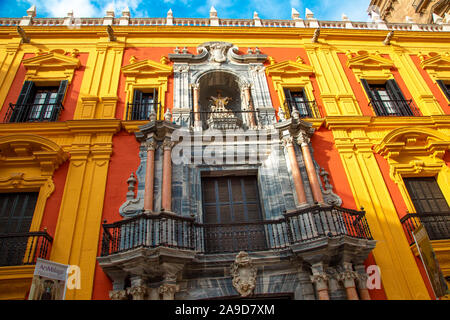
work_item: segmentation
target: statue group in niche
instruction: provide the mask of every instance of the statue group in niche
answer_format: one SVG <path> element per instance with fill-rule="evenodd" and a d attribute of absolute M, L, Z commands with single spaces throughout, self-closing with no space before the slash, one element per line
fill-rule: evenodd
<path fill-rule="evenodd" d="M 212 96 L 208 98 L 211 103 L 211 111 L 214 118 L 227 118 L 234 117 L 233 112 L 229 112 L 231 111 L 225 107 L 229 104 L 228 103 L 233 99 L 230 97 L 222 97 L 222 95 L 221 91 L 217 91 L 217 97 Z"/>

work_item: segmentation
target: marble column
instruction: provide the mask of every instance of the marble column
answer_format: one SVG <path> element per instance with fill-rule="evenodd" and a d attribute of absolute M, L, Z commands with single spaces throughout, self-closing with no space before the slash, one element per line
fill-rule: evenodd
<path fill-rule="evenodd" d="M 201 122 L 199 101 L 200 91 L 199 93 L 200 87 L 198 83 L 194 83 L 196 84 L 192 84 L 193 92 L 193 102 L 194 122 L 194 127 L 197 128 L 201 127 L 202 126 Z"/>
<path fill-rule="evenodd" d="M 315 285 L 319 300 L 330 300 L 329 296 L 328 285 L 328 275 L 324 273 L 319 273 L 321 274 L 316 274 L 311 276 L 311 280 Z"/>
<path fill-rule="evenodd" d="M 252 102 L 250 89 L 250 85 L 249 84 L 245 84 L 243 87 L 245 98 L 249 113 L 249 119 L 251 129 L 256 127 L 256 118 L 253 105 Z"/>
<path fill-rule="evenodd" d="M 146 142 L 147 152 L 146 174 L 145 183 L 144 211 L 153 211 L 154 207 L 153 208 L 154 202 L 154 171 L 155 165 L 154 161 L 155 157 L 156 142 L 152 140 Z"/>
<path fill-rule="evenodd" d="M 309 138 L 308 138 L 302 134 L 298 138 L 298 143 L 301 147 L 303 157 L 306 169 L 310 183 L 313 196 L 314 200 L 320 203 L 324 203 L 322 192 L 320 188 L 320 184 L 318 178 L 310 151 L 308 141 L 309 143 Z"/>
<path fill-rule="evenodd" d="M 148 299 L 151 300 L 160 300 L 160 287 L 152 287 L 148 288 Z"/>
<path fill-rule="evenodd" d="M 315 284 L 316 291 L 318 296 L 319 300 L 330 300 L 329 294 L 328 283 L 329 277 L 325 270 L 323 263 L 317 263 L 313 265 L 312 266 L 312 271 L 313 273 L 311 277 L 311 282 Z"/>
<path fill-rule="evenodd" d="M 371 300 L 371 299 L 367 286 L 367 282 L 368 276 L 365 270 L 365 266 L 362 264 L 358 264 L 360 265 L 355 265 L 355 269 L 357 273 L 357 277 L 356 281 L 361 301 L 362 300 Z"/>
<path fill-rule="evenodd" d="M 177 290 L 177 285 L 175 284 L 165 283 L 161 285 L 159 289 L 159 292 L 162 296 L 162 300 L 174 300 L 174 297 Z"/>
<path fill-rule="evenodd" d="M 300 170 L 298 164 L 293 143 L 293 138 L 289 136 L 283 138 L 283 143 L 288 152 L 288 156 L 290 164 L 292 171 L 292 175 L 299 205 L 300 204 L 306 203 L 306 196 L 303 183 L 301 176 Z"/>
<path fill-rule="evenodd" d="M 138 286 L 134 286 L 127 289 L 127 293 L 132 296 L 132 299 L 135 300 L 145 300 L 145 298 L 147 294 L 147 288 L 145 285 L 142 285 Z"/>
<path fill-rule="evenodd" d="M 126 290 L 113 290 L 109 292 L 109 296 L 111 300 L 127 300 L 127 294 Z"/>
<path fill-rule="evenodd" d="M 358 294 L 356 290 L 355 278 L 356 279 L 357 278 L 357 274 L 356 272 L 352 270 L 352 264 L 347 262 L 343 264 L 343 271 L 338 274 L 338 280 L 343 283 L 344 286 L 347 294 L 347 299 L 350 300 L 359 300 Z"/>
<path fill-rule="evenodd" d="M 165 211 L 171 211 L 172 193 L 172 163 L 171 154 L 172 148 L 174 144 L 170 139 L 171 138 L 166 137 L 162 145 L 163 151 L 163 166 L 162 189 L 162 202 L 161 204 Z"/>
<path fill-rule="evenodd" d="M 145 300 L 146 297 L 148 292 L 148 288 L 146 284 L 145 285 L 145 280 L 140 277 L 135 277 L 131 279 L 131 287 L 127 288 L 127 293 L 132 296 L 133 301 L 134 300 Z"/>

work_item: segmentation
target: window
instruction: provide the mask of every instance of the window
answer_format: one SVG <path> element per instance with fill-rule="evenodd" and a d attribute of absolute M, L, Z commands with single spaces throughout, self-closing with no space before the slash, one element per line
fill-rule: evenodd
<path fill-rule="evenodd" d="M 11 233 L 21 233 L 28 232 L 30 227 L 38 195 L 38 193 L 4 193 L 0 195 L 0 234 Z"/>
<path fill-rule="evenodd" d="M 437 82 L 441 89 L 445 95 L 448 101 L 450 101 L 450 82 L 446 83 L 445 82 L 441 80 L 437 80 Z"/>
<path fill-rule="evenodd" d="M 442 193 L 436 180 L 434 177 L 423 177 L 419 178 L 403 178 L 412 202 L 421 221 L 428 233 L 431 239 L 446 239 L 450 238 L 450 209 L 445 198 Z"/>
<path fill-rule="evenodd" d="M 156 115 L 158 111 L 158 97 L 156 88 L 149 91 L 145 92 L 141 90 L 135 90 L 134 93 L 133 105 L 128 105 L 128 109 L 129 120 L 150 120 L 150 115 L 153 111 Z"/>
<path fill-rule="evenodd" d="M 30 228 L 36 204 L 38 193 L 5 193 L 0 195 L 0 266 L 11 265 L 21 265 L 30 257 L 30 250 L 27 251 L 27 247 L 30 244 L 28 236 L 17 235 L 28 233 Z M 37 242 L 32 243 L 36 245 Z M 14 236 L 11 234 L 17 234 Z"/>
<path fill-rule="evenodd" d="M 10 109 L 7 115 L 6 122 L 21 122 L 44 121 L 56 121 L 59 117 L 60 113 L 63 108 L 62 103 L 67 89 L 68 81 L 65 80 L 60 82 L 59 86 L 36 86 L 34 82 L 30 81 L 25 81 L 17 101 L 15 105 L 10 105 Z"/>
<path fill-rule="evenodd" d="M 306 94 L 303 89 L 295 90 L 288 89 L 284 89 L 286 100 L 286 104 L 290 113 L 294 110 L 296 110 L 300 113 L 300 117 L 313 117 L 312 108 L 311 109 L 312 102 L 307 100 Z"/>
<path fill-rule="evenodd" d="M 412 100 L 406 100 L 403 95 L 395 80 L 389 80 L 382 84 L 370 84 L 364 79 L 360 79 L 368 96 L 371 104 L 377 116 L 408 116 L 419 115 L 415 109 L 412 109 Z"/>
<path fill-rule="evenodd" d="M 264 228 L 262 222 L 256 176 L 227 176 L 225 177 L 202 177 L 203 210 L 205 227 L 206 249 L 207 252 L 233 252 L 243 250 L 262 249 L 266 248 Z"/>

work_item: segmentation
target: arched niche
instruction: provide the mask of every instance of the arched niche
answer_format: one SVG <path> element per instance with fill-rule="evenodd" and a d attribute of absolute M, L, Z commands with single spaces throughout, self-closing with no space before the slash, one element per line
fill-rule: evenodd
<path fill-rule="evenodd" d="M 228 105 L 228 109 L 237 111 L 246 109 L 242 102 L 244 101 L 241 81 L 239 79 L 236 75 L 230 72 L 219 70 L 215 71 L 210 71 L 199 77 L 197 81 L 199 89 L 199 99 L 200 111 L 210 111 L 211 102 L 209 100 L 211 96 L 217 96 L 217 92 L 220 91 L 223 97 L 230 97 L 231 99 Z"/>

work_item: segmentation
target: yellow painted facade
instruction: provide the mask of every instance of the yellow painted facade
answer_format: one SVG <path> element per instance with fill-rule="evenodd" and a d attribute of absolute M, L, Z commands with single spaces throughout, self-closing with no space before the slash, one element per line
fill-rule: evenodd
<path fill-rule="evenodd" d="M 260 27 L 114 26 L 115 41 L 108 40 L 105 26 L 84 26 L 80 28 L 30 26 L 22 28 L 30 38 L 30 43 L 23 43 L 15 27 L 0 26 L 0 105 L 7 109 L 6 101 L 21 66 L 26 70 L 24 79 L 47 83 L 68 79 L 70 85 L 75 73 L 82 66 L 84 71 L 72 119 L 49 123 L 0 123 L 0 149 L 13 151 L 0 157 L 0 191 L 5 192 L 30 190 L 40 192 L 30 230 L 42 230 L 41 222 L 47 199 L 54 192 L 53 175 L 55 170 L 67 161 L 68 168 L 49 259 L 59 263 L 77 265 L 81 268 L 81 289 L 68 291 L 65 299 L 92 299 L 101 230 L 101 225 L 110 158 L 114 150 L 113 137 L 123 128 L 132 134 L 141 123 L 126 121 L 125 112 L 118 114 L 118 101 L 131 102 L 134 88 L 157 87 L 162 108 L 159 117 L 173 105 L 167 94 L 169 81 L 173 71 L 165 59 L 122 61 L 128 48 L 163 48 L 169 54 L 178 46 L 194 47 L 206 41 L 228 41 L 241 48 L 253 47 L 276 49 L 292 49 L 306 52 L 310 65 L 298 60 L 281 60 L 274 56 L 276 62 L 268 63 L 266 71 L 277 96 L 272 96 L 273 103 L 283 106 L 285 98 L 283 88 L 305 88 L 308 99 L 320 94 L 326 116 L 320 121 L 323 127 L 331 131 L 357 207 L 364 207 L 371 232 L 377 244 L 372 254 L 381 271 L 383 288 L 388 299 L 431 299 L 424 276 L 420 271 L 413 252 L 406 239 L 393 198 L 385 181 L 374 153 L 380 154 L 388 163 L 390 178 L 396 183 L 410 213 L 415 211 L 403 182 L 402 177 L 435 176 L 443 193 L 450 205 L 450 171 L 445 157 L 450 145 L 450 108 L 443 108 L 418 70 L 410 55 L 423 56 L 422 66 L 434 81 L 438 79 L 450 81 L 450 32 L 397 31 L 390 45 L 383 45 L 387 30 L 369 30 L 322 28 L 318 42 L 312 43 L 314 28 L 280 28 Z M 349 58 L 347 66 L 357 79 L 387 80 L 392 78 L 391 67 L 396 68 L 423 117 L 380 117 L 364 114 L 338 55 L 343 53 Z M 32 276 L 32 266 L 0 267 L 0 299 L 24 298 Z M 436 248 L 437 255 L 448 256 L 450 241 L 442 240 Z M 450 263 L 448 258 L 439 260 L 445 275 L 450 276 Z M 79 53 L 87 54 L 87 64 L 80 66 Z M 314 92 L 310 75 L 314 77 L 320 92 Z M 119 87 L 121 76 L 125 82 L 123 93 Z"/>

